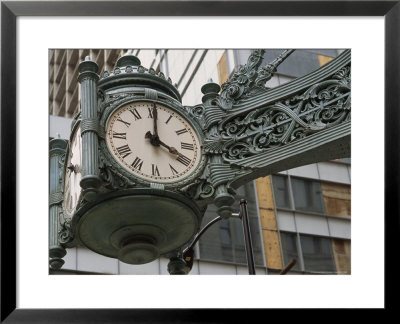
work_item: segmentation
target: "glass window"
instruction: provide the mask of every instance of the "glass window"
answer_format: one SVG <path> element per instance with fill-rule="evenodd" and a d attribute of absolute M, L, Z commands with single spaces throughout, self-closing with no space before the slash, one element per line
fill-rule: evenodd
<path fill-rule="evenodd" d="M 320 273 L 336 273 L 336 269 L 333 252 L 332 250 L 331 239 L 322 237 L 300 234 L 301 254 L 297 241 L 297 233 L 280 232 L 281 239 L 283 262 L 283 267 L 290 263 L 291 259 L 296 259 L 297 262 L 291 270 Z M 301 262 L 301 257 L 305 268 L 301 270 Z"/>
<path fill-rule="evenodd" d="M 237 218 L 229 218 L 231 219 L 222 220 L 212 225 L 202 236 L 199 242 L 200 259 L 221 262 L 226 262 L 240 264 L 247 264 L 245 245 L 242 224 L 241 220 Z M 247 199 L 248 210 L 254 260 L 255 264 L 259 266 L 264 266 L 264 262 L 260 230 L 254 187 L 254 183 L 251 182 L 237 189 L 237 199 L 234 204 L 235 212 L 239 212 L 239 202 L 241 198 Z M 217 216 L 217 208 L 213 205 L 208 207 L 203 219 L 201 229 Z"/>
<path fill-rule="evenodd" d="M 324 210 L 321 189 L 320 183 L 316 181 L 301 179 L 292 177 L 291 180 L 292 187 L 295 206 L 296 210 L 316 212 L 324 213 Z"/>
<path fill-rule="evenodd" d="M 336 272 L 336 268 L 332 251 L 331 240 L 327 238 L 305 235 L 300 235 L 300 239 L 301 243 L 302 253 L 305 271 L 316 272 Z"/>
<path fill-rule="evenodd" d="M 283 263 L 283 267 L 285 267 L 293 260 L 291 259 L 296 259 L 296 263 L 292 268 L 292 270 L 296 270 L 300 271 L 300 263 L 298 253 L 296 234 L 292 233 L 280 232 L 282 248 Z"/>
<path fill-rule="evenodd" d="M 291 208 L 290 204 L 289 195 L 288 184 L 287 177 L 285 176 L 277 175 L 273 175 L 273 183 L 276 207 L 281 208 Z"/>

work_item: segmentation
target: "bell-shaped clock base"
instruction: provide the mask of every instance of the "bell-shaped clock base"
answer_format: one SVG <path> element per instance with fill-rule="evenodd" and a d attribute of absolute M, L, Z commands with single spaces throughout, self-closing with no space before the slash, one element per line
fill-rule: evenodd
<path fill-rule="evenodd" d="M 101 198 L 97 204 L 93 203 L 79 211 L 76 215 L 78 219 L 77 232 L 80 242 L 87 247 L 95 252 L 109 257 L 116 258 L 125 263 L 132 264 L 144 264 L 152 261 L 162 255 L 175 250 L 187 244 L 198 231 L 202 215 L 194 203 L 182 196 L 172 192 L 140 189 L 133 189 L 117 192 Z"/>

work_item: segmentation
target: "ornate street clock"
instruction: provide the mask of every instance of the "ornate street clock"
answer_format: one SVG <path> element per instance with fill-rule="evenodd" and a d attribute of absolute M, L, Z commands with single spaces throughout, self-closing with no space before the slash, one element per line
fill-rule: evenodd
<path fill-rule="evenodd" d="M 87 57 L 79 66 L 79 81 L 81 85 L 81 110 L 74 120 L 69 144 L 57 139 L 50 142 L 50 264 L 53 269 L 61 267 L 66 248 L 83 245 L 97 253 L 131 264 L 145 264 L 163 255 L 170 258 L 169 273 L 184 273 L 183 268 L 182 252 L 193 240 L 200 229 L 201 221 L 208 204 L 216 204 L 218 215 L 225 219 L 232 215 L 236 188 L 258 177 L 310 163 L 350 156 L 350 52 L 346 51 L 337 58 L 318 70 L 274 89 L 265 88 L 265 83 L 271 78 L 277 67 L 294 50 L 286 50 L 272 62 L 260 68 L 263 58 L 264 50 L 254 50 L 246 65 L 240 67 L 222 87 L 211 82 L 202 87 L 202 103 L 193 107 L 182 106 L 180 93 L 163 74 L 143 67 L 138 58 L 129 55 L 120 58 L 112 72 L 105 71 L 100 79 L 97 65 Z"/>

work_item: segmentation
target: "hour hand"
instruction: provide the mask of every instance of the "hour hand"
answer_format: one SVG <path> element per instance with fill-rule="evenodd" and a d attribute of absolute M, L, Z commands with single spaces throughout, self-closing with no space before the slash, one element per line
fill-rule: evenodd
<path fill-rule="evenodd" d="M 150 139 L 150 143 L 154 146 L 160 146 L 160 141 L 158 135 L 152 134 L 149 130 L 145 135 L 145 139 Z"/>
<path fill-rule="evenodd" d="M 160 146 L 160 145 L 168 149 L 169 152 L 176 155 L 179 155 L 179 152 L 173 147 L 171 147 L 166 144 L 160 140 L 158 136 L 156 136 L 149 131 L 145 134 L 145 138 L 148 139 L 150 139 L 150 143 L 155 146 Z"/>

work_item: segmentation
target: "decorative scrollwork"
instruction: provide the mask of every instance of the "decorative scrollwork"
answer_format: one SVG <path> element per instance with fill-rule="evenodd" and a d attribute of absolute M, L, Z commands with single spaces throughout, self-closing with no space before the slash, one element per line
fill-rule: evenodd
<path fill-rule="evenodd" d="M 62 219 L 60 229 L 58 233 L 58 239 L 61 245 L 62 244 L 67 244 L 73 241 L 73 237 L 74 237 L 72 228 L 71 223 L 71 219 L 67 218 L 69 219 L 64 218 L 64 215 L 61 213 L 62 214 L 60 218 Z"/>
<path fill-rule="evenodd" d="M 239 67 L 238 71 L 236 71 L 230 79 L 222 85 L 222 91 L 216 102 L 222 109 L 227 110 L 231 109 L 234 103 L 243 98 L 248 98 L 261 91 L 266 91 L 265 83 L 272 78 L 278 67 L 294 50 L 285 50 L 276 58 L 270 63 L 259 69 L 264 57 L 265 50 L 261 49 L 253 50 L 247 61 L 246 65 Z"/>
<path fill-rule="evenodd" d="M 271 79 L 274 74 L 277 70 L 277 68 L 288 56 L 294 52 L 294 50 L 284 50 L 281 54 L 270 63 L 261 68 L 258 72 L 258 75 L 255 81 L 256 86 L 263 87 L 264 87 L 266 82 Z"/>
<path fill-rule="evenodd" d="M 103 187 L 109 190 L 126 189 L 130 188 L 135 187 L 135 183 L 134 183 L 116 172 L 115 168 L 114 168 L 106 163 L 103 157 L 101 157 L 101 161 L 99 169 L 100 171 L 100 178 L 102 179 L 103 183 Z"/>
<path fill-rule="evenodd" d="M 307 90 L 293 96 L 259 108 L 249 112 L 235 114 L 220 122 L 218 128 L 218 133 L 207 137 L 204 144 L 205 152 L 211 154 L 222 154 L 225 160 L 230 161 L 248 157 L 269 149 L 286 144 L 350 119 L 350 90 L 351 83 L 350 64 L 336 72 L 327 80 L 314 84 Z"/>
<path fill-rule="evenodd" d="M 249 57 L 245 66 L 241 65 L 237 71 L 233 75 L 229 80 L 222 85 L 222 91 L 219 98 L 216 100 L 219 106 L 224 109 L 228 109 L 232 108 L 234 102 L 240 98 L 244 93 L 248 92 L 250 88 L 252 88 L 256 79 L 258 75 L 257 70 L 262 62 L 265 50 L 260 49 L 258 50 L 254 50 Z"/>
<path fill-rule="evenodd" d="M 185 110 L 189 113 L 189 115 L 193 117 L 203 129 L 206 127 L 206 123 L 204 114 L 205 112 L 205 108 L 202 104 L 191 107 L 185 106 Z"/>
<path fill-rule="evenodd" d="M 199 186 L 197 188 L 196 195 L 195 193 L 194 199 L 198 200 L 199 199 L 206 199 L 214 196 L 215 190 L 214 186 L 208 181 L 207 180 L 203 180 Z"/>
<path fill-rule="evenodd" d="M 58 181 L 61 185 L 64 181 L 64 170 L 63 170 L 65 163 L 66 154 L 61 154 L 60 156 L 59 154 L 58 165 Z"/>

